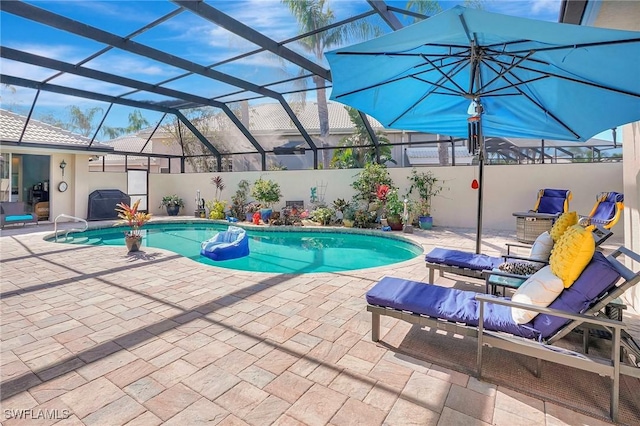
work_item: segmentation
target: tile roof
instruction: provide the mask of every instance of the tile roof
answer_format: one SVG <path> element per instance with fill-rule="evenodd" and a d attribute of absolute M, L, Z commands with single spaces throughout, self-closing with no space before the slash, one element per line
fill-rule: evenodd
<path fill-rule="evenodd" d="M 439 159 L 438 147 L 413 147 L 411 148 L 407 148 L 406 151 L 407 157 L 411 159 L 414 158 L 428 158 Z M 469 150 L 465 147 L 455 147 L 455 154 L 456 158 L 471 157 L 475 157 L 467 151 Z"/>
<path fill-rule="evenodd" d="M 142 148 L 144 147 L 143 153 L 153 153 L 152 144 L 153 146 L 153 141 L 149 141 L 147 145 L 147 139 L 139 137 L 136 135 L 124 135 L 106 142 L 104 143 L 112 147 L 117 151 L 121 151 L 130 152 L 140 153 Z"/>
<path fill-rule="evenodd" d="M 27 127 L 21 143 L 25 146 L 32 144 L 51 145 L 52 148 L 81 148 L 86 149 L 91 142 L 91 139 L 83 136 L 31 118 Z M 3 142 L 19 142 L 25 123 L 27 117 L 12 112 L 4 109 L 0 109 L 0 140 Z M 91 146 L 91 150 L 111 150 L 110 146 L 95 141 Z"/>
<path fill-rule="evenodd" d="M 249 112 L 249 129 L 252 131 L 278 131 L 297 130 L 289 117 L 283 108 L 279 103 L 266 103 L 251 106 Z M 320 130 L 317 102 L 306 102 L 304 105 L 300 104 L 291 104 L 292 109 L 303 126 L 309 134 L 319 134 Z M 333 130 L 342 129 L 348 129 L 349 134 L 354 127 L 344 105 L 332 102 L 328 102 L 327 106 L 329 114 L 329 128 Z M 368 117 L 373 128 L 382 128 L 382 125 L 376 120 L 370 117 Z"/>

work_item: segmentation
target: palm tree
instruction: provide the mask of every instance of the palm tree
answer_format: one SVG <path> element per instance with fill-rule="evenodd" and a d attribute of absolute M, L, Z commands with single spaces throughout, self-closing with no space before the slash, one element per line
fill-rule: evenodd
<path fill-rule="evenodd" d="M 355 39 L 366 39 L 380 34 L 379 28 L 374 27 L 365 22 L 352 22 L 352 23 L 323 31 L 317 33 L 299 40 L 304 49 L 315 56 L 318 61 L 322 63 L 324 52 L 328 49 L 339 46 Z M 283 4 L 287 5 L 298 22 L 300 33 L 307 33 L 324 27 L 334 22 L 335 17 L 326 0 L 281 0 Z M 313 81 L 317 89 L 318 112 L 320 127 L 320 140 L 322 148 L 327 145 L 326 140 L 329 134 L 329 122 L 325 83 L 322 77 L 314 75 Z M 329 164 L 329 155 L 328 150 L 323 150 L 323 167 L 327 168 Z"/>
<path fill-rule="evenodd" d="M 363 168 L 365 164 L 374 162 L 376 157 L 376 152 L 375 147 L 371 146 L 372 142 L 362 119 L 357 109 L 349 107 L 345 107 L 349 115 L 351 122 L 355 125 L 354 133 L 341 139 L 338 146 L 343 148 L 335 149 L 333 155 L 331 162 L 331 168 Z M 396 164 L 396 161 L 392 159 L 391 147 L 384 133 L 379 131 L 375 132 L 380 144 L 379 148 L 380 154 L 380 164 L 385 164 L 389 162 Z"/>
<path fill-rule="evenodd" d="M 438 0 L 409 0 L 406 4 L 406 9 L 428 16 L 439 13 L 443 10 Z M 464 6 L 479 9 L 483 9 L 485 0 L 464 0 Z"/>
<path fill-rule="evenodd" d="M 144 128 L 149 126 L 148 120 L 144 117 L 142 115 L 140 111 L 136 109 L 128 115 L 128 127 L 115 127 L 103 126 L 103 133 L 107 136 L 112 139 L 122 135 L 127 134 L 138 132 Z"/>

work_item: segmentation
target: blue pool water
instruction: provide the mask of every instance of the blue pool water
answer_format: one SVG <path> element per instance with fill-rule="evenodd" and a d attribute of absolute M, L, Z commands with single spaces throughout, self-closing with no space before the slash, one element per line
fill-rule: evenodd
<path fill-rule="evenodd" d="M 422 249 L 416 245 L 399 239 L 354 233 L 299 231 L 281 232 L 277 231 L 246 229 L 249 237 L 250 255 L 242 258 L 217 262 L 200 255 L 201 242 L 211 238 L 216 232 L 227 229 L 227 225 L 195 223 L 175 223 L 173 224 L 150 224 L 145 227 L 141 251 L 148 247 L 154 247 L 172 251 L 201 263 L 239 270 L 264 272 L 287 273 L 339 272 L 387 265 L 412 259 L 422 253 Z M 123 227 L 92 229 L 82 233 L 70 233 L 66 243 L 97 245 L 124 246 Z"/>

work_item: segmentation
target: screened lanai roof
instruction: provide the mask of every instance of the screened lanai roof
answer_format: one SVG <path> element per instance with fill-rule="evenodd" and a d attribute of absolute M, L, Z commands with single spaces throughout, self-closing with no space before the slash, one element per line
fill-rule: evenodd
<path fill-rule="evenodd" d="M 274 148 L 261 146 L 251 130 L 266 127 L 292 129 L 314 152 L 317 161 L 318 140 L 306 126 L 318 112 L 318 103 L 329 96 L 332 83 L 324 52 L 391 32 L 425 17 L 428 12 L 406 5 L 420 2 L 364 0 L 314 2 L 325 6 L 322 15 L 310 20 L 317 25 L 301 26 L 294 13 L 302 3 L 272 0 L 194 1 L 159 1 L 0 1 L 1 42 L 0 61 L 3 107 L 32 119 L 69 123 L 67 129 L 77 132 L 78 115 L 87 118 L 95 141 L 104 141 L 141 129 L 153 131 L 173 121 L 178 124 L 180 134 L 190 133 L 205 146 L 206 151 L 220 159 L 220 153 L 253 152 L 264 154 Z M 227 125 L 236 127 L 234 135 L 221 146 L 207 133 L 205 114 L 224 115 Z M 559 10 L 547 10 L 540 19 L 557 20 Z M 265 111 L 271 108 L 275 114 L 250 117 L 247 111 Z M 526 6 L 518 12 L 525 16 L 540 13 Z M 464 1 L 441 1 L 442 9 Z M 373 130 L 367 126 L 373 143 L 377 143 Z M 498 11 L 513 13 L 512 8 Z M 487 2 L 485 8 L 496 7 Z"/>

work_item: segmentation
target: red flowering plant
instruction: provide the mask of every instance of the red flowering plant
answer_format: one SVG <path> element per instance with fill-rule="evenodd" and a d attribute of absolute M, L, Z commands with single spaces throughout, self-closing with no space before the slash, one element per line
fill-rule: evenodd
<path fill-rule="evenodd" d="M 140 198 L 131 206 L 125 203 L 118 203 L 115 209 L 121 221 L 118 223 L 128 225 L 130 229 L 124 236 L 129 237 L 140 239 L 142 238 L 141 228 L 151 219 L 151 214 L 138 211 L 138 209 L 140 202 Z"/>
<path fill-rule="evenodd" d="M 386 213 L 386 208 L 387 198 L 389 194 L 390 190 L 390 186 L 385 184 L 378 184 L 376 188 L 376 196 L 380 203 L 382 208 L 382 212 L 381 210 L 382 217 L 385 217 Z"/>

